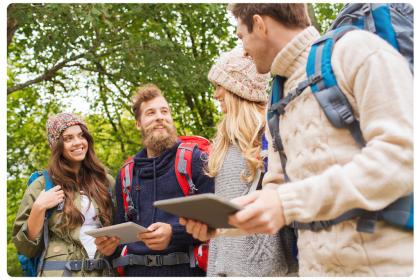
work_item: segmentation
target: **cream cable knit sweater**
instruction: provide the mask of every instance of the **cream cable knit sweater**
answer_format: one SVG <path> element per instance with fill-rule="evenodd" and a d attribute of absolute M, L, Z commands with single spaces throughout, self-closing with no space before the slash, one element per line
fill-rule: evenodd
<path fill-rule="evenodd" d="M 292 182 L 284 185 L 281 165 L 278 153 L 273 151 L 271 135 L 267 130 L 269 145 L 269 167 L 263 183 L 265 187 L 277 187 L 287 225 L 293 221 L 306 222 L 332 219 L 352 208 L 362 208 L 370 210 L 382 209 L 395 200 L 413 191 L 413 77 L 405 60 L 390 46 L 378 37 L 365 31 L 352 31 L 337 42 L 332 54 L 332 65 L 339 85 L 355 110 L 367 145 L 361 151 L 347 129 L 336 129 L 330 124 L 309 88 L 286 107 L 286 112 L 280 119 L 280 132 L 288 160 L 286 169 Z M 342 223 L 322 232 L 299 231 L 299 244 L 300 276 L 347 275 L 408 275 L 412 272 L 413 250 L 413 234 L 378 222 L 374 235 L 356 232 L 354 220 Z M 288 77 L 284 92 L 288 92 L 306 78 L 305 68 L 310 46 L 319 36 L 314 27 L 309 27 L 293 39 L 276 57 L 270 70 L 273 74 Z"/>

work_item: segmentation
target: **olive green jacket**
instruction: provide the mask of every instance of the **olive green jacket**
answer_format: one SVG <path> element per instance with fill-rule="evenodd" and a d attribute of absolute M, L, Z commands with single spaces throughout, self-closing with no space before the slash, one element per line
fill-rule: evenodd
<path fill-rule="evenodd" d="M 34 181 L 27 189 L 24 195 L 13 226 L 13 240 L 18 252 L 28 257 L 34 257 L 44 250 L 43 229 L 34 241 L 28 239 L 28 226 L 27 221 L 31 211 L 34 202 L 45 187 L 45 180 L 42 175 Z M 54 210 L 48 221 L 49 237 L 48 247 L 46 251 L 44 261 L 55 261 L 82 260 L 90 258 L 80 240 L 80 226 L 70 231 L 58 228 L 60 215 Z M 81 270 L 77 272 L 73 272 L 71 276 L 98 276 L 107 275 L 108 271 L 106 269 L 103 271 L 95 271 L 90 272 Z M 58 270 L 53 270 L 49 271 L 40 271 L 38 276 L 63 276 L 64 271 Z M 77 193 L 74 200 L 75 205 L 80 211 L 81 207 L 80 193 Z M 106 175 L 111 184 L 110 188 L 114 194 L 115 182 L 113 176 Z M 95 201 L 91 201 L 97 213 L 99 213 L 98 207 Z M 95 259 L 103 257 L 97 250 L 95 255 Z"/>

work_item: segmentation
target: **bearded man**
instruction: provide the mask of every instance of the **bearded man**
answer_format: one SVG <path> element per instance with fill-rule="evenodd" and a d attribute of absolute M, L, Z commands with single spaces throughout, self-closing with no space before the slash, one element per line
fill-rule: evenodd
<path fill-rule="evenodd" d="M 150 232 L 138 234 L 139 242 L 131 243 L 124 248 L 124 243 L 120 245 L 117 237 L 101 237 L 96 239 L 97 249 L 103 254 L 112 258 L 115 263 L 125 263 L 116 260 L 126 260 L 132 254 L 131 261 L 124 266 L 124 276 L 206 276 L 201 269 L 190 264 L 190 247 L 199 242 L 186 232 L 185 227 L 179 224 L 177 217 L 153 207 L 153 203 L 158 200 L 184 196 L 175 174 L 175 161 L 177 149 L 180 144 L 173 121 L 168 103 L 157 86 L 153 85 L 147 85 L 136 89 L 132 107 L 136 121 L 136 128 L 141 132 L 144 148 L 134 156 L 134 163 L 130 194 L 130 198 L 134 207 L 130 220 L 149 229 Z M 198 149 L 194 149 L 192 160 L 192 179 L 197 189 L 196 193 L 203 193 L 214 192 L 214 180 L 204 175 L 203 166 L 207 156 Z M 115 190 L 116 206 L 115 225 L 126 221 L 127 214 L 125 210 L 121 184 L 121 179 L 120 172 L 117 177 Z M 153 259 L 164 261 L 149 262 Z"/>

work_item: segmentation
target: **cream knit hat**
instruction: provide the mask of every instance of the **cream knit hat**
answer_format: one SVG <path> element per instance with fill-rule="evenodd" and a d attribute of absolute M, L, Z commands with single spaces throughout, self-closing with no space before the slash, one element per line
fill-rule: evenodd
<path fill-rule="evenodd" d="M 264 74 L 259 74 L 256 69 L 256 67 L 251 58 L 244 56 L 244 52 L 242 47 L 239 46 L 226 53 L 223 53 L 213 66 L 211 68 L 208 74 L 209 81 L 215 85 L 219 85 L 240 97 L 253 102 L 267 102 L 267 91 L 270 77 L 270 73 Z"/>

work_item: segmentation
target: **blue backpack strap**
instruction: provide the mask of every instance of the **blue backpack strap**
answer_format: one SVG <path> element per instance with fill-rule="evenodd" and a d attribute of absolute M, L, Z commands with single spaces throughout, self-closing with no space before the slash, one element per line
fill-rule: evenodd
<path fill-rule="evenodd" d="M 52 213 L 55 208 L 52 208 L 47 210 L 44 218 L 43 231 L 43 235 L 44 249 L 41 254 L 39 258 L 39 264 L 38 262 L 37 272 L 39 273 L 43 268 L 45 255 L 48 247 L 49 241 L 49 237 L 48 220 Z M 42 176 L 44 176 L 45 184 L 45 191 L 47 191 L 53 188 L 55 186 L 54 185 L 48 174 L 47 170 L 43 170 L 42 172 Z M 60 204 L 64 205 L 64 201 Z"/>
<path fill-rule="evenodd" d="M 286 182 L 290 181 L 286 171 L 286 166 L 287 158 L 285 154 L 280 134 L 279 127 L 279 117 L 284 113 L 284 109 L 287 104 L 282 103 L 283 95 L 284 85 L 286 78 L 279 76 L 274 76 L 273 81 L 272 90 L 270 96 L 270 105 L 269 109 L 267 113 L 268 123 L 269 130 L 273 140 L 273 145 L 274 151 L 278 151 L 284 175 L 284 178 Z"/>
<path fill-rule="evenodd" d="M 32 184 L 38 177 L 43 176 L 43 171 L 36 171 L 34 172 L 33 172 L 28 180 L 27 184 L 28 186 Z"/>
<path fill-rule="evenodd" d="M 344 26 L 334 30 L 330 31 L 315 42 L 311 48 L 306 69 L 308 79 L 316 81 L 310 85 L 315 97 L 327 117 L 333 126 L 340 128 L 348 128 L 356 142 L 363 148 L 365 144 L 360 128 L 359 122 L 355 118 L 352 108 L 344 94 L 338 85 L 331 64 L 331 60 L 332 52 L 335 42 L 347 33 L 358 28 L 353 26 Z M 313 79 L 316 77 L 322 77 L 319 79 Z"/>
<path fill-rule="evenodd" d="M 49 171 L 45 170 L 42 172 L 45 180 L 45 191 L 47 191 L 54 187 L 54 185 L 48 174 L 48 172 Z"/>
<path fill-rule="evenodd" d="M 413 230 L 414 226 L 414 197 L 413 192 L 407 196 L 401 198 L 397 200 L 391 204 L 382 211 L 379 212 L 379 218 L 393 225 L 410 230 Z"/>

